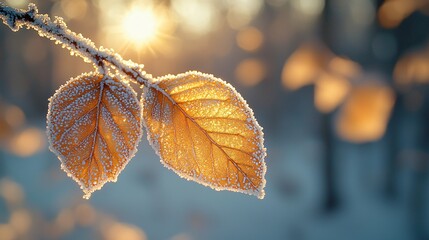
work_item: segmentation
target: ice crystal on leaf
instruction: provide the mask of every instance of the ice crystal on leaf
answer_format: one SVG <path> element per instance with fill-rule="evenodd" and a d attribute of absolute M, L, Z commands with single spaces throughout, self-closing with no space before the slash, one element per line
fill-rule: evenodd
<path fill-rule="evenodd" d="M 50 143 L 50 148 L 60 159 L 62 169 L 79 184 L 85 193 L 84 197 L 89 198 L 92 192 L 99 189 L 108 181 L 116 181 L 117 177 L 135 153 L 142 133 L 142 117 L 148 132 L 148 139 L 161 158 L 161 162 L 180 176 L 218 190 L 229 190 L 254 195 L 261 199 L 264 197 L 265 175 L 266 168 L 264 160 L 266 153 L 263 143 L 263 133 L 246 102 L 231 85 L 213 76 L 196 72 L 189 72 L 175 76 L 169 75 L 155 80 L 143 70 L 143 65 L 125 60 L 112 50 L 101 47 L 97 48 L 92 41 L 69 30 L 63 20 L 57 17 L 53 20 L 47 15 L 39 14 L 35 5 L 30 3 L 28 10 L 15 9 L 0 3 L 0 19 L 15 32 L 24 26 L 37 31 L 40 36 L 48 38 L 68 49 L 72 55 L 82 57 L 85 62 L 93 63 L 97 73 L 84 74 L 71 80 L 59 89 L 50 100 L 47 118 L 47 131 Z M 128 84 L 130 82 L 140 85 L 144 91 L 142 101 L 138 101 L 136 94 Z"/>
<path fill-rule="evenodd" d="M 144 107 L 143 116 L 150 143 L 160 156 L 164 165 L 173 170 L 180 176 L 218 190 L 230 190 L 258 196 L 260 198 L 264 197 L 265 176 L 266 167 L 263 160 L 266 154 L 263 144 L 263 136 L 262 129 L 258 124 L 247 104 L 231 85 L 213 76 L 196 72 L 188 72 L 177 76 L 170 75 L 159 79 L 154 87 L 144 89 L 144 94 L 142 101 Z"/>
<path fill-rule="evenodd" d="M 135 93 L 130 87 L 115 79 L 93 73 L 83 75 L 71 80 L 61 87 L 50 100 L 47 122 L 47 128 L 51 150 L 57 154 L 61 162 L 61 166 L 75 181 L 79 183 L 87 199 L 93 191 L 100 189 L 108 181 L 115 181 L 118 175 L 135 153 L 142 132 L 141 109 Z"/>

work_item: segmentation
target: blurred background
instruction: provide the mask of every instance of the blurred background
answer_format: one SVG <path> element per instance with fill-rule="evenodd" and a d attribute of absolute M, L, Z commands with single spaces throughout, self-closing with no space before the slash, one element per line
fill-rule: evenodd
<path fill-rule="evenodd" d="M 218 192 L 181 178 L 164 168 L 144 137 L 140 144 L 138 153 L 120 175 L 117 184 L 108 183 L 89 200 L 84 200 L 78 185 L 63 172 L 55 155 L 48 150 L 45 123 L 48 99 L 62 83 L 83 72 L 92 71 L 92 67 L 32 31 L 22 30 L 13 34 L 6 25 L 0 27 L 0 240 L 29 239 L 126 239 L 130 240 L 161 239 L 182 240 L 211 239 L 378 240 L 429 239 L 429 0 L 121 0 L 35 0 L 40 12 L 63 17 L 71 29 L 91 39 L 97 44 L 114 49 L 126 59 L 145 64 L 146 71 L 156 76 L 195 70 L 213 74 L 234 85 L 252 107 L 259 122 L 264 127 L 266 148 L 268 152 L 266 196 L 264 200 L 232 192 Z M 28 0 L 7 0 L 6 4 L 26 9 Z"/>

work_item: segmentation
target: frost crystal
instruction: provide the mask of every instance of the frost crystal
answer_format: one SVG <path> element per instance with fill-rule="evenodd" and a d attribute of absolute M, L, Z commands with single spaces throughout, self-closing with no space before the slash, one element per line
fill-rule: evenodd
<path fill-rule="evenodd" d="M 61 166 L 73 179 L 79 183 L 85 194 L 84 198 L 89 198 L 92 192 L 99 189 L 108 181 L 116 181 L 118 175 L 137 151 L 137 145 L 141 137 L 142 132 L 141 109 L 135 93 L 130 87 L 114 79 L 104 77 L 98 74 L 85 74 L 73 79 L 60 88 L 50 100 L 47 122 L 47 128 L 50 144 L 50 149 L 57 154 L 61 162 Z"/>
<path fill-rule="evenodd" d="M 266 153 L 263 143 L 263 132 L 246 102 L 231 85 L 211 75 L 194 72 L 189 72 L 175 76 L 170 75 L 157 79 L 143 71 L 143 65 L 125 60 L 111 49 L 99 48 L 90 40 L 69 30 L 61 17 L 55 17 L 53 21 L 47 15 L 39 14 L 35 5 L 30 3 L 27 11 L 12 8 L 0 3 L 0 19 L 15 32 L 22 26 L 36 30 L 40 36 L 48 38 L 70 51 L 70 54 L 82 57 L 84 61 L 94 65 L 98 73 L 85 74 L 73 79 L 60 88 L 50 100 L 47 121 L 47 129 L 51 150 L 58 155 L 62 167 L 83 189 L 87 199 L 93 191 L 101 188 L 107 181 L 116 181 L 118 175 L 133 156 L 142 133 L 142 114 L 141 105 L 144 106 L 144 123 L 148 133 L 148 138 L 152 146 L 160 156 L 163 164 L 174 171 L 182 177 L 219 190 L 229 190 L 264 197 L 265 176 L 266 166 L 264 160 Z M 128 86 L 128 82 L 138 83 L 145 91 L 140 105 L 133 90 Z"/>
<path fill-rule="evenodd" d="M 171 75 L 158 79 L 153 87 L 145 88 L 142 102 L 144 106 L 143 117 L 149 140 L 152 146 L 161 158 L 161 162 L 168 168 L 176 172 L 179 176 L 219 190 L 230 190 L 258 196 L 260 198 L 264 198 L 265 174 L 266 168 L 264 160 L 266 153 L 263 143 L 263 135 L 262 130 L 253 115 L 252 111 L 242 97 L 227 83 L 210 75 L 194 72 L 189 72 L 175 76 Z"/>

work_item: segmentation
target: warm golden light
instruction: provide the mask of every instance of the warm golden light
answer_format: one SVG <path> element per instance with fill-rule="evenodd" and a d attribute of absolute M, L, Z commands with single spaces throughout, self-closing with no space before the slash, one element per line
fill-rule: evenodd
<path fill-rule="evenodd" d="M 189 33 L 195 35 L 201 35 L 206 34 L 214 30 L 217 26 L 219 22 L 219 14 L 217 4 L 219 4 L 215 1 L 206 1 L 184 0 L 175 0 L 171 2 L 172 8 L 177 15 L 177 18 L 180 22 L 184 30 Z"/>
<path fill-rule="evenodd" d="M 88 4 L 86 0 L 62 0 L 61 3 L 61 8 L 67 18 L 72 19 L 79 19 L 84 18 L 86 14 L 88 9 Z"/>
<path fill-rule="evenodd" d="M 109 240 L 117 240 L 121 239 L 136 240 L 145 240 L 147 239 L 146 235 L 143 230 L 139 228 L 136 226 L 117 222 L 112 224 L 107 227 L 105 231 L 102 232 L 104 239 Z"/>
<path fill-rule="evenodd" d="M 375 83 L 368 83 L 360 86 L 356 86 L 351 92 L 351 93 L 341 110 L 337 119 L 336 130 L 339 136 L 343 139 L 351 142 L 360 143 L 374 141 L 379 139 L 384 135 L 390 115 L 395 99 L 394 91 L 390 87 Z"/>
<path fill-rule="evenodd" d="M 9 104 L 4 102 L 0 102 L 0 141 L 4 141 L 9 139 L 14 132 L 21 126 L 25 123 L 25 116 L 22 110 L 17 106 Z"/>
<path fill-rule="evenodd" d="M 0 236 L 2 236 L 2 239 L 7 240 L 11 240 L 16 239 L 16 235 L 17 235 L 13 228 L 13 227 L 8 224 L 0 224 Z"/>
<path fill-rule="evenodd" d="M 239 31 L 236 37 L 237 45 L 242 49 L 246 51 L 253 52 L 259 49 L 263 43 L 264 39 L 264 37 L 260 30 L 254 27 L 249 27 L 243 29 Z"/>
<path fill-rule="evenodd" d="M 328 65 L 328 69 L 334 73 L 347 78 L 352 78 L 360 74 L 361 72 L 361 67 L 355 62 L 349 59 L 348 59 L 341 57 L 335 56 L 329 61 Z"/>
<path fill-rule="evenodd" d="M 323 59 L 323 53 L 312 45 L 304 45 L 296 50 L 289 58 L 286 62 L 283 68 L 282 75 L 282 82 L 284 87 L 292 90 L 296 90 L 306 85 L 312 84 L 316 80 L 320 73 L 321 67 L 321 59 Z"/>
<path fill-rule="evenodd" d="M 0 197 L 3 198 L 9 207 L 18 206 L 22 204 L 24 200 L 24 193 L 20 185 L 15 182 L 5 178 L 3 178 L 0 182 Z"/>
<path fill-rule="evenodd" d="M 171 54 L 175 48 L 172 35 L 176 27 L 176 23 L 169 8 L 162 4 L 143 4 L 133 0 L 133 4 L 126 4 L 125 1 L 100 1 L 99 8 L 102 9 L 100 16 L 103 27 L 100 32 L 103 45 L 110 48 L 119 49 L 118 52 L 123 53 L 128 52 L 139 59 L 142 54 L 150 53 L 155 54 L 159 53 L 166 54 Z M 118 22 L 118 15 L 120 17 Z"/>
<path fill-rule="evenodd" d="M 266 168 L 265 163 L 261 160 L 256 160 L 255 156 L 265 158 L 265 149 L 261 141 L 262 132 L 246 102 L 238 95 L 233 87 L 225 82 L 210 75 L 197 72 L 188 72 L 177 76 L 169 75 L 160 79 L 157 83 L 160 89 L 171 96 L 171 100 L 166 98 L 161 91 L 150 87 L 142 102 L 144 106 L 143 113 L 150 141 L 159 154 L 163 163 L 182 177 L 211 187 L 217 190 L 228 190 L 250 194 L 262 199 L 265 195 L 263 188 L 265 184 L 264 176 Z M 250 66 L 260 64 L 251 59 Z M 162 130 L 167 134 L 161 134 Z"/>
<path fill-rule="evenodd" d="M 12 212 L 10 218 L 10 224 L 19 235 L 24 235 L 28 232 L 31 227 L 33 223 L 31 215 L 29 211 L 24 209 L 19 209 Z"/>
<path fill-rule="evenodd" d="M 241 84 L 248 87 L 257 85 L 257 84 L 263 80 L 266 74 L 266 69 L 265 65 L 261 60 L 252 58 L 242 60 L 236 68 L 235 73 L 236 78 L 240 81 Z"/>
<path fill-rule="evenodd" d="M 7 4 L 8 4 L 13 7 L 21 8 L 26 6 L 28 4 L 28 0 L 6 0 Z"/>
<path fill-rule="evenodd" d="M 385 0 L 381 6 L 378 11 L 378 18 L 380 25 L 386 28 L 394 28 L 398 26 L 402 21 L 416 11 L 419 11 L 424 14 L 428 14 L 428 10 L 429 2 L 426 0 Z"/>
<path fill-rule="evenodd" d="M 138 46 L 145 45 L 155 39 L 158 32 L 159 21 L 152 9 L 133 8 L 127 13 L 122 21 L 122 25 L 124 33 L 129 40 L 134 44 Z"/>
<path fill-rule="evenodd" d="M 43 132 L 37 128 L 29 128 L 25 129 L 18 133 L 10 140 L 8 150 L 9 151 L 17 156 L 26 157 L 30 156 L 42 150 L 45 146 L 45 137 Z"/>
<path fill-rule="evenodd" d="M 314 99 L 316 108 L 321 112 L 326 113 L 333 111 L 335 108 L 341 104 L 347 95 L 351 86 L 349 82 L 346 78 L 326 73 L 322 73 L 318 80 L 315 83 L 315 97 Z"/>
<path fill-rule="evenodd" d="M 18 107 L 13 105 L 9 105 L 4 111 L 3 113 L 5 114 L 5 120 L 9 125 L 10 126 L 14 128 L 17 128 L 23 125 L 25 121 L 25 115 L 23 111 Z"/>
<path fill-rule="evenodd" d="M 394 77 L 395 83 L 399 85 L 404 86 L 411 84 L 427 84 L 429 81 L 429 67 L 428 69 L 429 62 L 429 58 L 426 52 L 421 53 L 411 53 L 404 56 L 399 59 L 395 66 L 394 71 Z"/>

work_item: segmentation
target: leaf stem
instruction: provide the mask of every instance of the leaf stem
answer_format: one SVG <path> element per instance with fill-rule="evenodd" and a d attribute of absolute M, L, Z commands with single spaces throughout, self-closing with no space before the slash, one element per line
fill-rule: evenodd
<path fill-rule="evenodd" d="M 5 25 L 6 25 L 13 31 L 17 31 L 22 27 L 30 28 L 38 32 L 40 36 L 45 37 L 68 49 L 72 55 L 74 54 L 82 57 L 85 62 L 93 63 L 98 69 L 100 73 L 105 74 L 107 69 L 105 65 L 109 65 L 128 77 L 132 81 L 138 84 L 148 87 L 152 86 L 154 81 L 151 75 L 142 70 L 144 65 L 135 63 L 130 60 L 125 60 L 111 49 L 102 47 L 97 48 L 93 42 L 89 39 L 85 38 L 81 35 L 69 30 L 62 18 L 55 16 L 53 21 L 47 14 L 39 14 L 36 5 L 30 3 L 27 10 L 23 10 L 10 7 L 0 2 L 0 17 Z"/>

